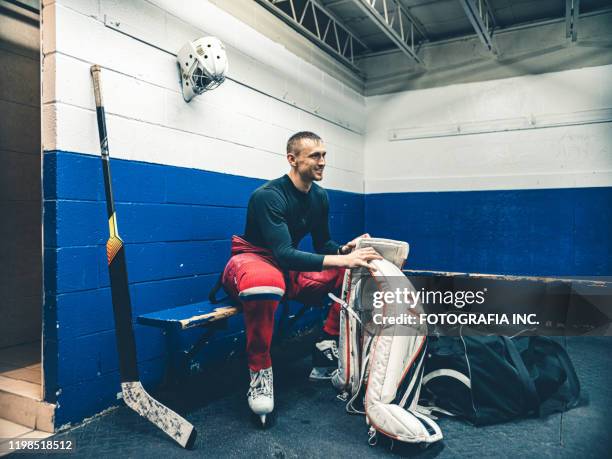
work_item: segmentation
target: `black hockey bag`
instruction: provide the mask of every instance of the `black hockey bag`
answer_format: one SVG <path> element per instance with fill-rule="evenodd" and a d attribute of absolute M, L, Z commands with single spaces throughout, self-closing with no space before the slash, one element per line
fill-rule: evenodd
<path fill-rule="evenodd" d="M 537 336 L 509 338 L 502 336 L 468 336 L 450 337 L 430 337 L 421 390 L 419 405 L 428 407 L 428 412 L 458 416 L 477 426 L 498 423 L 531 416 L 544 416 L 554 412 L 565 411 L 577 406 L 580 396 L 580 385 L 573 365 L 565 349 L 551 338 Z"/>

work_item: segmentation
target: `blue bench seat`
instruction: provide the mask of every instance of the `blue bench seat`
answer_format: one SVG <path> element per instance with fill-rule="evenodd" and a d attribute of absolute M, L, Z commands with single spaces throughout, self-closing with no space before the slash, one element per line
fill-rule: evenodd
<path fill-rule="evenodd" d="M 205 348 L 211 350 L 210 343 L 219 343 L 221 347 L 216 347 L 220 352 L 213 355 L 207 355 L 207 359 L 211 362 L 220 360 L 222 354 L 232 354 L 235 349 L 239 335 L 244 336 L 243 327 L 241 332 L 230 331 L 228 336 L 228 327 L 232 327 L 228 320 L 242 312 L 242 308 L 234 301 L 227 299 L 216 304 L 206 301 L 197 302 L 141 315 L 136 320 L 138 324 L 160 328 L 164 331 L 168 344 L 168 369 L 167 380 L 171 383 L 177 383 L 183 376 L 188 375 L 200 370 L 200 364 L 194 364 L 195 357 Z M 279 336 L 281 341 L 288 330 L 292 330 L 297 321 L 309 310 L 313 309 L 313 306 L 302 305 L 299 310 L 294 310 L 296 305 L 292 308 L 287 301 L 282 301 L 283 307 L 278 309 L 280 316 L 276 326 L 281 332 Z M 194 332 L 198 329 L 204 329 L 202 335 L 198 337 L 189 331 Z M 213 339 L 221 333 L 221 339 Z"/>
<path fill-rule="evenodd" d="M 138 323 L 144 325 L 152 326 L 169 330 L 184 330 L 192 328 L 205 326 L 210 324 L 233 316 L 241 312 L 237 303 L 230 300 L 226 300 L 214 305 L 208 301 L 204 301 L 163 310 L 142 315 L 137 318 Z"/>

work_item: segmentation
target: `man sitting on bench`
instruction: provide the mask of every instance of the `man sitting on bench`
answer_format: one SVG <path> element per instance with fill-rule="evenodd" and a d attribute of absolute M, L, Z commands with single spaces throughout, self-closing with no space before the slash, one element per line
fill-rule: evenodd
<path fill-rule="evenodd" d="M 326 190 L 312 182 L 322 180 L 326 159 L 325 145 L 319 136 L 311 132 L 298 132 L 287 141 L 287 159 L 290 165 L 289 174 L 268 182 L 253 192 L 248 203 L 245 234 L 241 237 L 233 236 L 231 257 L 226 266 L 222 278 L 224 289 L 242 304 L 246 330 L 246 350 L 251 380 L 248 396 L 249 406 L 265 425 L 266 415 L 272 412 L 274 407 L 272 362 L 270 356 L 275 310 L 283 296 L 306 303 L 321 301 L 326 293 L 341 287 L 345 268 L 366 267 L 369 260 L 382 259 L 373 248 L 355 249 L 356 239 L 342 246 L 330 239 L 328 218 L 329 206 Z M 339 333 L 339 305 L 333 303 L 324 326 L 324 337 L 316 346 L 311 379 L 330 379 L 332 369 L 337 368 L 337 337 Z M 312 236 L 313 245 L 317 254 L 297 250 L 298 244 L 309 232 Z"/>

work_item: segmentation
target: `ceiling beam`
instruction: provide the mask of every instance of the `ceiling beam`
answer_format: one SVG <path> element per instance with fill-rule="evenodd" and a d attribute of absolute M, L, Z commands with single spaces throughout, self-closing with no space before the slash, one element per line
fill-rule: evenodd
<path fill-rule="evenodd" d="M 307 38 L 351 68 L 355 73 L 360 74 L 360 70 L 355 63 L 356 47 L 360 47 L 369 52 L 369 47 L 352 32 L 340 19 L 317 0 L 306 0 L 306 2 L 297 2 L 293 0 L 255 0 L 260 4 Z M 289 13 L 280 6 L 288 5 Z M 312 21 L 305 20 L 308 16 Z"/>
<path fill-rule="evenodd" d="M 420 27 L 398 0 L 353 0 L 353 3 L 357 5 L 375 24 L 401 51 L 419 64 L 424 64 L 418 55 L 418 47 L 426 38 Z"/>
<path fill-rule="evenodd" d="M 332 0 L 334 1 L 326 2 L 326 6 L 329 8 L 332 8 L 338 5 L 344 4 L 349 2 L 353 0 Z"/>
<path fill-rule="evenodd" d="M 498 53 L 497 49 L 493 41 L 493 31 L 496 25 L 495 19 L 491 9 L 486 0 L 459 0 L 479 39 L 492 54 L 497 55 Z"/>
<path fill-rule="evenodd" d="M 566 39 L 571 37 L 571 41 L 573 42 L 577 41 L 577 32 L 578 26 L 579 12 L 580 0 L 566 0 L 566 9 L 565 13 L 566 23 Z"/>
<path fill-rule="evenodd" d="M 426 5 L 429 3 L 407 5 L 405 4 L 406 0 L 399 0 L 398 2 L 402 7 L 405 14 L 409 16 L 410 19 L 413 23 L 415 27 L 422 36 L 424 41 L 429 40 L 424 26 L 415 16 L 411 14 L 410 9 L 419 6 Z M 431 1 L 433 0 L 426 0 Z"/>

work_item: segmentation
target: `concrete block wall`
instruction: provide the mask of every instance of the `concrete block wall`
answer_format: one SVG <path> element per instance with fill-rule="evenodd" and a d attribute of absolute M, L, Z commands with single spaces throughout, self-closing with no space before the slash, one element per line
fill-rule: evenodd
<path fill-rule="evenodd" d="M 266 35 L 236 18 L 251 15 L 252 2 L 232 2 L 231 14 L 218 7 L 222 2 L 160 0 L 125 2 L 109 0 L 44 1 L 43 14 L 44 54 L 43 105 L 45 272 L 45 399 L 58 403 L 57 426 L 79 421 L 117 402 L 118 373 L 104 245 L 107 231 L 97 133 L 89 67 L 94 63 L 101 64 L 120 234 L 126 240 L 134 315 L 203 299 L 227 259 L 230 235 L 242 232 L 247 198 L 255 187 L 287 171 L 283 150 L 288 135 L 307 128 L 321 134 L 328 144 L 329 160 L 323 184 L 330 192 L 332 234 L 342 242 L 365 230 L 375 235 L 410 241 L 409 268 L 530 275 L 609 275 L 612 189 L 610 123 L 584 123 L 550 128 L 503 132 L 503 126 L 516 118 L 577 120 L 610 110 L 610 65 L 427 89 L 363 98 L 358 82 L 345 78 L 343 69 L 331 70 L 316 62 L 319 51 L 272 16 L 265 16 Z M 181 98 L 174 54 L 186 41 L 207 34 L 216 35 L 226 43 L 230 60 L 229 80 L 220 88 L 186 105 Z M 159 383 L 166 365 L 166 341 L 158 330 L 136 326 L 141 376 L 148 388 Z M 441 131 L 465 122 L 495 128 L 484 134 L 390 141 L 390 129 Z M 227 331 L 198 357 L 207 362 L 227 351 L 242 348 L 241 321 L 236 317 Z M 269 28 L 279 27 L 277 35 L 292 42 L 286 47 L 274 42 Z M 197 332 L 183 334 L 184 342 L 193 342 Z M 312 313 L 305 318 L 312 324 L 321 314 Z"/>
<path fill-rule="evenodd" d="M 40 48 L 38 16 L 15 5 L 0 0 L 0 157 L 2 164 L 0 171 L 0 305 L 3 319 L 0 325 L 0 348 L 39 340 L 41 335 L 42 289 L 41 235 L 40 132 Z"/>
<path fill-rule="evenodd" d="M 317 132 L 327 141 L 329 162 L 322 185 L 329 190 L 332 236 L 342 242 L 363 231 L 363 131 L 365 124 L 364 99 L 356 92 L 208 2 L 121 2 L 106 0 L 77 1 L 65 0 L 43 3 L 43 98 L 45 298 L 45 400 L 57 403 L 56 427 L 79 421 L 117 402 L 118 371 L 110 295 L 104 249 L 107 229 L 97 130 L 89 68 L 95 62 L 103 67 L 103 85 L 119 231 L 126 244 L 134 316 L 140 314 L 205 299 L 229 255 L 229 237 L 242 233 L 248 197 L 257 186 L 288 171 L 283 146 L 292 132 L 307 129 Z M 227 45 L 230 62 L 229 79 L 218 89 L 187 104 L 182 99 L 174 54 L 186 41 L 208 34 L 215 34 Z M 142 381 L 150 388 L 160 382 L 166 365 L 166 341 L 159 330 L 135 326 Z M 213 348 L 229 350 L 242 347 L 241 321 L 236 320 L 219 341 L 200 356 L 204 361 L 213 357 Z M 305 318 L 313 324 L 322 314 L 314 312 Z M 195 9 L 202 14 L 186 14 Z"/>
<path fill-rule="evenodd" d="M 534 275 L 610 275 L 612 271 L 612 216 L 612 126 L 609 121 L 612 105 L 612 66 L 606 65 L 557 72 L 403 92 L 367 98 L 368 117 L 365 153 L 366 227 L 373 234 L 408 240 L 412 245 L 408 267 L 429 270 Z M 392 139 L 394 134 L 427 132 L 430 138 Z M 556 127 L 507 130 L 518 124 L 549 124 L 558 123 Z M 470 135 L 453 135 L 463 128 L 486 132 Z"/>

